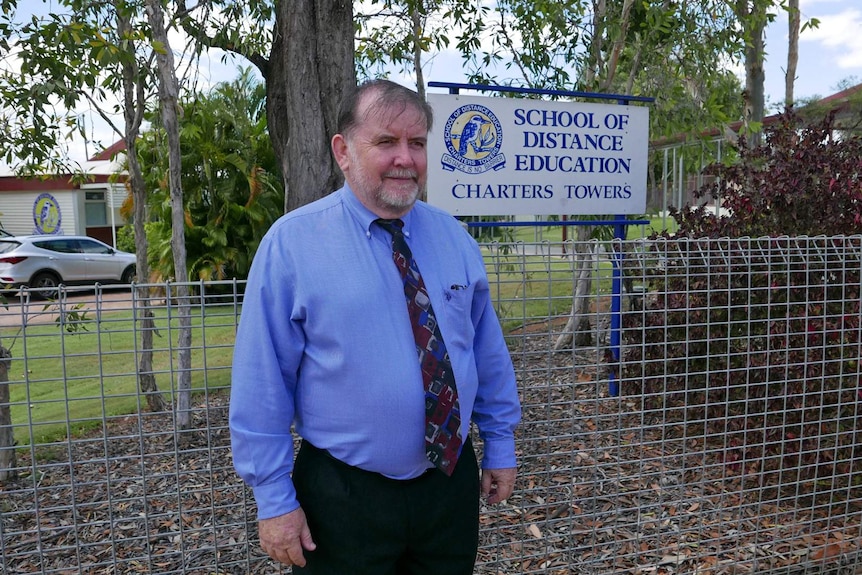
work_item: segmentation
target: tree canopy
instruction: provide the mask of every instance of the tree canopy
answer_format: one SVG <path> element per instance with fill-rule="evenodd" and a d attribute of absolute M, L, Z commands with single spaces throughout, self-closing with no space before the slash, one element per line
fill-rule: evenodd
<path fill-rule="evenodd" d="M 443 52 L 460 54 L 467 82 L 654 96 L 651 137 L 697 131 L 742 118 L 748 90 L 730 70 L 744 61 L 769 15 L 784 5 L 776 0 L 622 0 L 504 0 L 478 4 L 465 0 L 370 0 L 356 4 L 339 0 L 298 0 L 278 3 L 271 0 L 217 0 L 191 5 L 179 0 L 163 2 L 168 14 L 167 28 L 183 31 L 188 39 L 184 52 L 199 56 L 217 47 L 245 58 L 264 77 L 269 132 L 285 188 L 285 209 L 291 209 L 327 193 L 341 181 L 328 146 L 341 93 L 358 78 L 403 72 L 412 76 L 420 90 L 424 89 L 425 71 Z M 150 63 L 158 49 L 151 37 L 146 19 L 140 17 L 144 0 L 117 0 L 96 4 L 78 0 L 59 0 L 43 16 L 16 14 L 17 0 L 1 0 L 0 47 L 6 48 L 6 70 L 0 77 L 0 100 L 4 104 L 0 147 L 6 160 L 32 172 L 57 167 L 59 144 L 71 137 L 88 137 L 86 124 L 77 109 L 85 102 L 108 120 L 123 107 L 110 98 L 120 91 L 118 64 L 132 56 L 137 60 L 138 86 L 150 103 L 155 96 Z M 117 34 L 114 13 L 129 14 L 130 28 Z M 120 50 L 123 42 L 137 41 L 134 52 Z M 193 89 L 195 82 L 181 80 L 183 90 Z M 186 102 L 196 97 L 188 92 L 182 97 Z"/>

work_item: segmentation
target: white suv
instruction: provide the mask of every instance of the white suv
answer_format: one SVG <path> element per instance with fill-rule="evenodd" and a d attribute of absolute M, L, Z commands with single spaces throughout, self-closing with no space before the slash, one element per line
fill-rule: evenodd
<path fill-rule="evenodd" d="M 12 289 L 27 287 L 39 289 L 37 294 L 45 298 L 56 297 L 58 285 L 91 285 L 97 283 L 130 283 L 135 280 L 136 258 L 134 254 L 117 250 L 95 239 L 84 236 L 66 236 L 36 235 L 24 236 L 0 237 L 0 285 Z"/>

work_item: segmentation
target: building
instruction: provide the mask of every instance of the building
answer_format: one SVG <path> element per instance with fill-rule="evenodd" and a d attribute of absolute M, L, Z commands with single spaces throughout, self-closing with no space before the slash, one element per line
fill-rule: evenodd
<path fill-rule="evenodd" d="M 116 248 L 116 231 L 126 223 L 120 215 L 120 207 L 128 195 L 122 163 L 123 142 L 119 142 L 83 163 L 81 172 L 89 176 L 84 183 L 76 183 L 71 174 L 60 175 L 44 178 L 24 178 L 11 174 L 0 174 L 0 221 L 4 230 L 15 235 L 44 234 L 71 235 L 85 235 L 98 239 Z"/>

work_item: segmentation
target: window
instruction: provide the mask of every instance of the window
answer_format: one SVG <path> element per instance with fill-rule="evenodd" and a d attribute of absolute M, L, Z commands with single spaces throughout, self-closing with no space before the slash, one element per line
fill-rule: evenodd
<path fill-rule="evenodd" d="M 85 191 L 85 222 L 87 226 L 104 226 L 108 225 L 107 212 L 107 206 L 105 202 L 105 191 Z"/>
<path fill-rule="evenodd" d="M 60 253 L 79 253 L 78 242 L 73 239 L 61 239 L 59 240 L 50 240 L 34 241 L 33 245 L 40 248 Z"/>
<path fill-rule="evenodd" d="M 93 240 L 82 239 L 78 241 L 80 249 L 83 253 L 104 254 L 110 254 L 113 250 L 109 246 Z"/>

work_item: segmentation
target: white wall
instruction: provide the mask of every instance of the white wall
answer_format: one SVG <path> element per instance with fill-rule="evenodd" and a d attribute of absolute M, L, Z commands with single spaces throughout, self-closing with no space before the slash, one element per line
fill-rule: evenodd
<path fill-rule="evenodd" d="M 83 233 L 79 228 L 80 213 L 77 207 L 77 195 L 82 192 L 75 190 L 53 190 L 48 192 L 35 191 L 17 192 L 3 192 L 0 196 L 0 221 L 6 231 L 16 235 L 28 235 L 37 233 L 33 216 L 34 204 L 41 193 L 50 193 L 57 202 L 60 209 L 60 229 L 63 234 L 74 234 Z"/>

